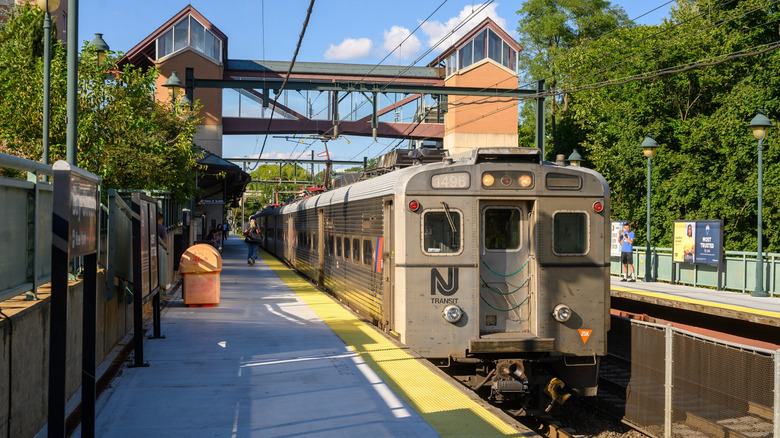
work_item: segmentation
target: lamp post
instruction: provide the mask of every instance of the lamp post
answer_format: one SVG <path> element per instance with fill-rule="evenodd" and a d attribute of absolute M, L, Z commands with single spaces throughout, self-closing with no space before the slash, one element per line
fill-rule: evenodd
<path fill-rule="evenodd" d="M 49 119 L 50 87 L 51 43 L 51 13 L 57 10 L 59 6 L 59 0 L 37 0 L 36 5 L 45 12 L 43 25 L 44 33 L 44 52 L 43 75 L 43 99 L 42 142 L 42 164 L 49 164 Z"/>
<path fill-rule="evenodd" d="M 651 275 L 651 244 L 650 240 L 651 228 L 651 158 L 655 155 L 656 149 L 658 146 L 657 142 L 648 134 L 640 146 L 647 160 L 647 211 L 646 246 L 646 264 L 644 281 L 649 282 L 653 281 Z"/>
<path fill-rule="evenodd" d="M 183 88 L 183 84 L 176 71 L 173 71 L 167 81 L 162 85 L 167 88 L 172 99 L 172 109 L 175 113 L 176 97 L 177 93 Z"/>
<path fill-rule="evenodd" d="M 582 156 L 580 155 L 576 149 L 574 149 L 572 153 L 567 159 L 567 163 L 568 161 L 571 166 L 577 166 L 577 167 L 581 166 L 581 163 L 583 160 Z"/>
<path fill-rule="evenodd" d="M 107 43 L 102 38 L 103 33 L 95 33 L 95 37 L 90 43 L 90 45 L 95 47 L 98 55 L 97 61 L 99 65 L 103 64 L 105 60 L 106 54 L 110 49 Z"/>
<path fill-rule="evenodd" d="M 767 129 L 773 126 L 770 120 L 763 114 L 763 109 L 759 109 L 756 115 L 751 121 L 749 125 L 752 129 L 753 135 L 758 141 L 758 168 L 757 197 L 757 246 L 755 291 L 751 293 L 752 296 L 761 297 L 769 297 L 768 293 L 764 290 L 763 279 L 762 234 L 762 190 L 763 158 L 763 141 L 766 137 Z"/>

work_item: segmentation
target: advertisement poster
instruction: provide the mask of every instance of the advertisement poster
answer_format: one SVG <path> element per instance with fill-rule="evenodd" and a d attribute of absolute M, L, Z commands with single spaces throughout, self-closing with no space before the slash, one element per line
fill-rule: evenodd
<path fill-rule="evenodd" d="M 621 246 L 618 240 L 621 229 L 625 221 L 611 221 L 611 236 L 610 253 L 611 257 L 621 257 Z"/>
<path fill-rule="evenodd" d="M 716 266 L 720 263 L 721 243 L 721 237 L 720 222 L 714 221 L 698 221 L 696 224 L 695 234 L 696 248 L 696 255 L 695 259 L 696 263 Z"/>
<path fill-rule="evenodd" d="M 673 244 L 673 262 L 677 263 L 696 264 L 702 264 L 718 266 L 720 262 L 722 249 L 721 236 L 721 221 L 674 221 Z"/>

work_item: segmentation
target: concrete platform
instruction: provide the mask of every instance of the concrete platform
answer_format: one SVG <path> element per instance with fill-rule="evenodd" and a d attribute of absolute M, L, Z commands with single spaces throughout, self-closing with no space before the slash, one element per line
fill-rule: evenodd
<path fill-rule="evenodd" d="M 106 393 L 98 400 L 96 435 L 102 437 L 223 437 L 338 436 L 397 437 L 478 436 L 530 436 L 532 432 L 517 430 L 518 425 L 453 387 L 412 355 L 394 345 L 331 299 L 271 259 L 247 265 L 245 244 L 234 235 L 225 243 L 221 278 L 222 298 L 215 308 L 187 308 L 179 298 L 167 305 L 161 321 L 164 339 L 146 340 L 144 356 L 151 366 L 143 368 L 123 368 Z M 270 266 L 283 273 L 284 282 Z"/>

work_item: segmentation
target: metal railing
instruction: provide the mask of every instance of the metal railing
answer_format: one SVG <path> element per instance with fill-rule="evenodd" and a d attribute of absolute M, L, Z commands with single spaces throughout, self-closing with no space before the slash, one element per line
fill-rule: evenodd
<path fill-rule="evenodd" d="M 672 263 L 672 248 L 652 248 L 651 258 L 651 278 L 660 281 L 671 282 L 674 274 L 675 283 L 690 285 L 696 287 L 709 287 L 716 288 L 718 284 L 718 269 L 713 266 Z M 756 252 L 725 251 L 724 263 L 722 271 L 721 284 L 723 289 L 744 292 L 749 292 L 755 289 L 756 280 Z M 764 276 L 765 290 L 772 296 L 780 295 L 780 253 L 763 253 Z M 646 252 L 645 247 L 638 247 L 634 246 L 634 267 L 636 271 L 637 278 L 644 278 L 646 267 L 645 256 Z M 611 257 L 611 274 L 620 275 L 622 269 L 619 257 Z"/>
<path fill-rule="evenodd" d="M 52 166 L 0 153 L 0 168 L 19 170 L 27 172 L 27 180 L 0 177 L 0 239 L 3 243 L 4 250 L 0 254 L 0 302 L 26 292 L 28 301 L 36 299 L 38 286 L 49 282 L 50 277 L 52 198 L 52 184 L 42 180 L 41 175 L 52 175 Z M 19 257 L 22 250 L 23 256 Z"/>

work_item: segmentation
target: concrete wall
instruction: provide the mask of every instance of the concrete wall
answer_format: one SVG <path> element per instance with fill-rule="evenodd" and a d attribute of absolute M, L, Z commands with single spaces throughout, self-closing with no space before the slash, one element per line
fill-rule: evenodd
<path fill-rule="evenodd" d="M 48 392 L 50 291 L 47 285 L 39 290 L 39 301 L 24 301 L 24 296 L 1 302 L 0 308 L 7 317 L 0 318 L 0 437 L 22 437 L 33 436 L 47 423 L 48 409 Z M 105 277 L 102 270 L 98 273 L 97 340 L 97 365 L 102 362 L 116 345 L 132 328 L 132 304 L 128 302 L 127 294 L 119 291 L 110 302 L 106 300 Z M 82 282 L 71 282 L 68 295 L 67 378 L 67 393 L 69 398 L 81 387 Z"/>

